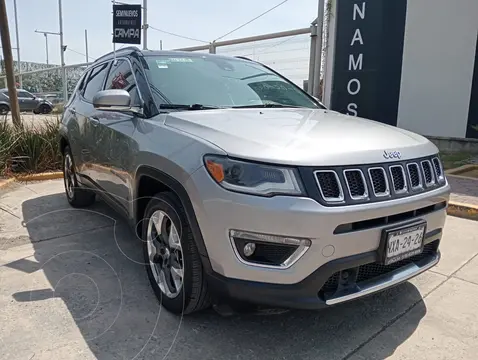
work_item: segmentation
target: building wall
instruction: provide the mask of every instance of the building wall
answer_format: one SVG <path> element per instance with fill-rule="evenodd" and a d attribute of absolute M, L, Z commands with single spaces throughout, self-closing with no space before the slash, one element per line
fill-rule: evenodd
<path fill-rule="evenodd" d="M 424 135 L 463 138 L 467 137 L 478 138 L 478 0 L 333 0 L 332 16 L 333 20 L 327 60 L 325 103 L 334 110 L 398 126 Z M 360 92 L 348 91 L 347 83 L 357 78 L 361 84 Z M 366 8 L 364 19 L 353 18 L 354 7 Z M 363 53 L 363 62 L 358 66 L 349 66 L 351 53 L 357 63 L 358 56 Z M 352 34 L 358 31 L 362 34 L 360 43 L 352 41 Z M 394 26 L 387 26 L 392 21 Z"/>
<path fill-rule="evenodd" d="M 454 137 L 465 137 L 467 126 L 478 30 L 478 0 L 408 0 L 406 22 L 398 116 L 397 126 L 426 135 Z"/>

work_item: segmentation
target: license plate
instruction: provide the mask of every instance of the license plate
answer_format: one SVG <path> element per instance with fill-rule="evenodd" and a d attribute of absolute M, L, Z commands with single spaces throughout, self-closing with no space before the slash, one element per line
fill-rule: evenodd
<path fill-rule="evenodd" d="M 419 254 L 423 251 L 423 243 L 426 226 L 426 222 L 417 224 L 392 230 L 386 230 L 386 239 L 384 251 L 385 253 L 384 261 L 385 265 L 391 264 L 410 257 Z"/>

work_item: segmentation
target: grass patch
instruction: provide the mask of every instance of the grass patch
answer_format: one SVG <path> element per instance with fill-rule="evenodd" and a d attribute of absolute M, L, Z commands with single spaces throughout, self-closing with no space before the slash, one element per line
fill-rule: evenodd
<path fill-rule="evenodd" d="M 62 161 L 62 157 L 59 145 L 59 120 L 51 120 L 35 126 L 23 126 L 16 128 L 10 123 L 6 121 L 0 122 L 0 176 L 8 177 L 14 173 L 35 173 L 49 171 L 56 171 L 61 169 Z"/>
<path fill-rule="evenodd" d="M 453 169 L 454 168 L 471 163 L 472 159 L 477 157 L 477 155 L 472 153 L 464 152 L 458 152 L 454 153 L 440 153 L 440 157 L 443 163 L 443 166 L 445 170 Z"/>

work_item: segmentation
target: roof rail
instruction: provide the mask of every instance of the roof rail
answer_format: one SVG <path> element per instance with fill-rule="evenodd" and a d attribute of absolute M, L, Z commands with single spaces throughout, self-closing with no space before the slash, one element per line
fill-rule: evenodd
<path fill-rule="evenodd" d="M 251 59 L 244 56 L 235 56 L 235 58 L 237 58 L 250 61 L 255 61 Z"/>
<path fill-rule="evenodd" d="M 138 47 L 134 46 L 128 46 L 108 53 L 96 59 L 95 62 L 96 62 L 105 58 L 111 57 L 115 52 L 121 54 L 127 51 L 131 52 L 136 51 L 140 51 L 140 49 Z"/>

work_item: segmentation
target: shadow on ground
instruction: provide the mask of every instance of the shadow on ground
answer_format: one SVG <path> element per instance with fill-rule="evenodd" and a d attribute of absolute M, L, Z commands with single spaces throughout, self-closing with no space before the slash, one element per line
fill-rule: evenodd
<path fill-rule="evenodd" d="M 69 207 L 63 194 L 55 194 L 26 200 L 22 205 L 24 221 L 35 250 L 34 257 L 18 260 L 5 265 L 33 276 L 42 270 L 48 282 L 42 285 L 32 280 L 31 288 L 12 294 L 13 298 L 32 307 L 32 316 L 40 318 L 38 331 L 53 339 L 60 339 L 64 342 L 78 342 L 78 332 L 96 359 L 255 359 L 343 359 L 414 305 L 419 315 L 390 342 L 376 350 L 376 359 L 386 358 L 415 331 L 421 318 L 426 314 L 426 308 L 416 287 L 410 282 L 378 295 L 318 312 L 292 311 L 279 315 L 262 316 L 253 314 L 245 314 L 224 318 L 211 310 L 183 318 L 173 316 L 160 307 L 150 287 L 142 262 L 141 242 L 120 218 L 101 202 L 86 210 L 74 210 Z M 43 315 L 39 303 L 61 300 L 65 306 L 53 306 Z"/>

